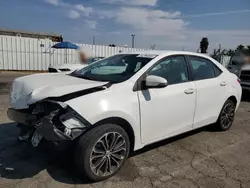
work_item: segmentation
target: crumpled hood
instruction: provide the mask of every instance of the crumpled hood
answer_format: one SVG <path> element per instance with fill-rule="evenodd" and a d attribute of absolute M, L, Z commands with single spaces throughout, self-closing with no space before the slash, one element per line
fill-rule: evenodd
<path fill-rule="evenodd" d="M 45 73 L 43 74 L 36 74 L 22 77 L 15 79 L 12 85 L 12 90 L 10 98 L 10 103 L 12 107 L 16 109 L 20 109 L 27 108 L 29 104 L 31 104 L 43 99 L 50 97 L 58 97 L 75 92 L 80 91 L 87 89 L 96 87 L 101 86 L 108 82 L 101 82 L 88 80 L 75 77 L 69 75 L 54 73 Z"/>

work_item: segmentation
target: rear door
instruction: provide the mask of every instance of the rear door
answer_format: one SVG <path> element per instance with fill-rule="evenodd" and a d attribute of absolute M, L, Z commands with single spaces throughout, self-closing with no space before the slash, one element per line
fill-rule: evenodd
<path fill-rule="evenodd" d="M 197 56 L 188 56 L 193 72 L 194 83 L 195 83 L 197 93 L 196 102 L 196 107 L 194 121 L 194 128 L 196 128 L 209 124 L 216 122 L 219 114 L 225 101 L 227 96 L 227 84 L 226 77 L 220 69 L 211 61 L 209 59 Z"/>

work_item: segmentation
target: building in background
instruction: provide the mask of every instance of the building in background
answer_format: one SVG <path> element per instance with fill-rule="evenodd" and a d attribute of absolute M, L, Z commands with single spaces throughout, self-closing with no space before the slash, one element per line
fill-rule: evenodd
<path fill-rule="evenodd" d="M 23 37 L 27 38 L 42 39 L 48 39 L 54 42 L 62 42 L 63 40 L 63 36 L 61 34 L 49 33 L 38 32 L 34 32 L 19 30 L 14 30 L 10 29 L 0 28 L 0 36 L 10 36 Z"/>

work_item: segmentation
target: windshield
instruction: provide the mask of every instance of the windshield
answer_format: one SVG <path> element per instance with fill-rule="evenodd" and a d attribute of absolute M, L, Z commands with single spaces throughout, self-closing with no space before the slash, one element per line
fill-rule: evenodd
<path fill-rule="evenodd" d="M 105 57 L 95 57 L 93 58 L 89 58 L 87 62 L 87 64 L 92 64 L 92 63 L 102 59 Z"/>
<path fill-rule="evenodd" d="M 156 56 L 145 56 L 137 54 L 118 54 L 120 55 L 115 55 L 96 62 L 84 68 L 79 70 L 72 73 L 71 76 L 79 77 L 80 78 L 98 81 L 107 81 L 115 83 L 122 82 L 130 78 L 131 77 Z"/>

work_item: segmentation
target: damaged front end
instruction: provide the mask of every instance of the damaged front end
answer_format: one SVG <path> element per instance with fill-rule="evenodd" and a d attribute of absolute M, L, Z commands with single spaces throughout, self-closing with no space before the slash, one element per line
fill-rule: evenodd
<path fill-rule="evenodd" d="M 68 140 L 73 140 L 82 134 L 91 124 L 71 108 L 65 104 L 66 103 L 50 100 L 44 100 L 31 105 L 30 104 L 29 108 L 24 110 L 8 109 L 8 117 L 14 121 L 25 126 L 27 126 L 33 129 L 34 135 L 38 134 L 47 140 L 55 142 L 59 141 Z M 38 144 L 32 142 L 34 147 Z"/>

